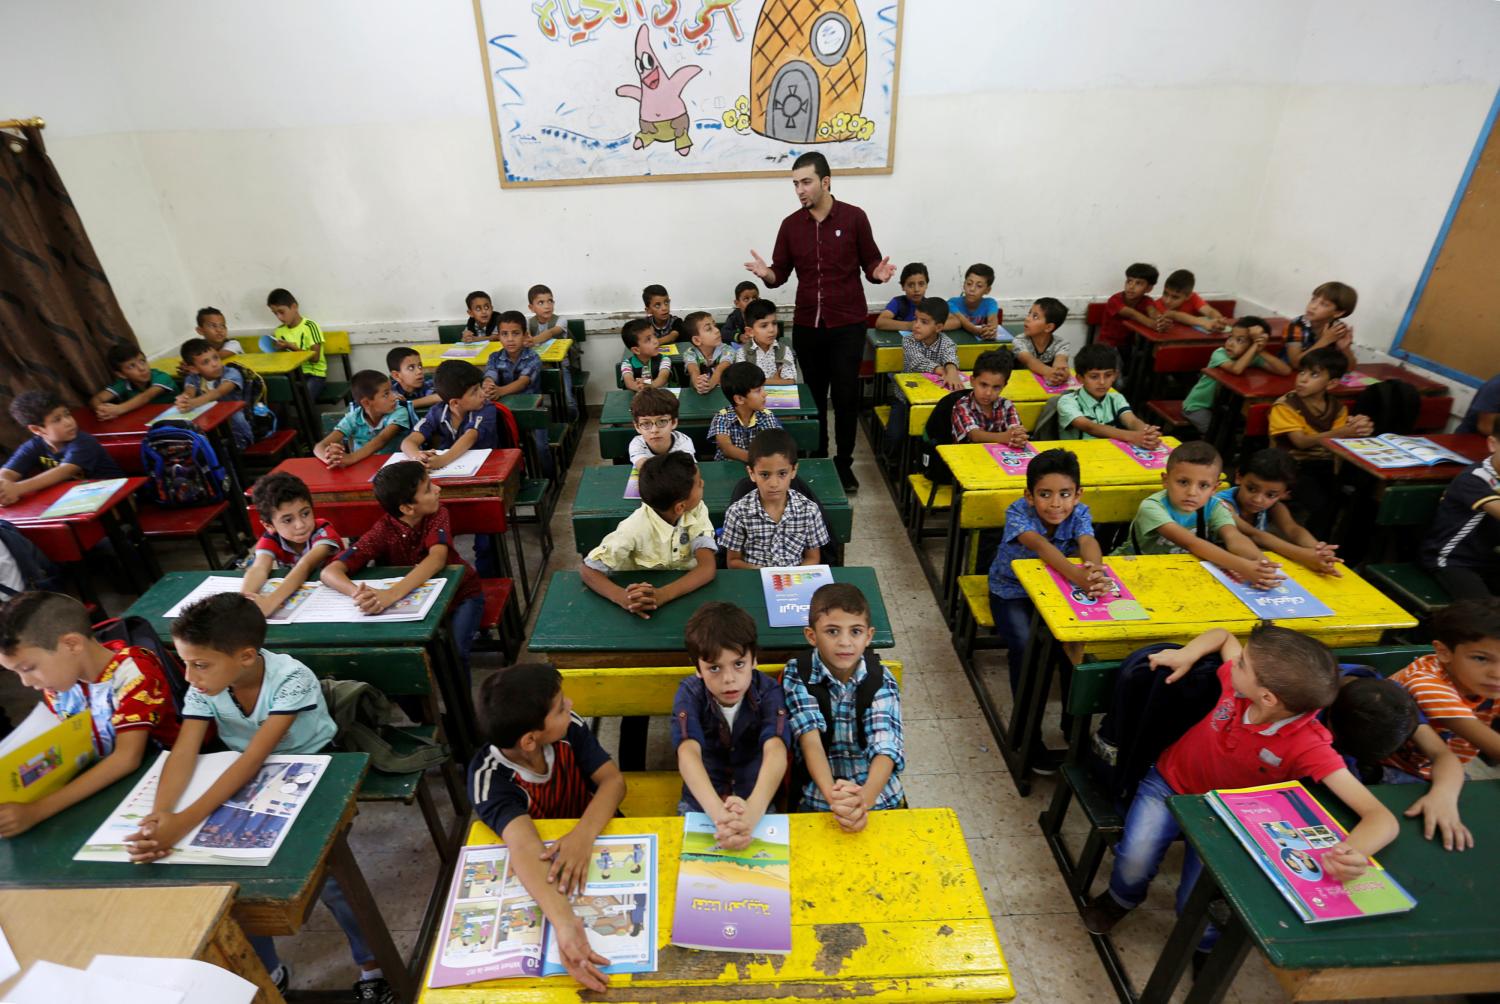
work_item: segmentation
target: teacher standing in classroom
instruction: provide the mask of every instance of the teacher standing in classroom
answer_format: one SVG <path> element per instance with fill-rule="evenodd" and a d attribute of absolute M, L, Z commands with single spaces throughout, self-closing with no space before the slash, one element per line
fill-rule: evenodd
<path fill-rule="evenodd" d="M 819 425 L 818 456 L 828 455 L 828 401 L 830 389 L 835 417 L 836 467 L 846 493 L 856 491 L 860 485 L 851 470 L 859 403 L 859 369 L 863 357 L 868 308 L 859 275 L 878 285 L 892 279 L 895 267 L 878 250 L 866 214 L 855 205 L 836 201 L 831 194 L 831 172 L 824 154 L 809 151 L 796 158 L 791 177 L 801 207 L 781 222 L 769 264 L 754 250 L 746 268 L 771 290 L 783 285 L 795 270 L 798 282 L 793 321 L 793 350 L 817 406 Z"/>

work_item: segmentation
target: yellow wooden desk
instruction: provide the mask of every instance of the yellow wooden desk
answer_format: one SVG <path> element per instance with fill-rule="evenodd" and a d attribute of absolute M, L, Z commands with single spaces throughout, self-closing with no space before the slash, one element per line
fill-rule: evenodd
<path fill-rule="evenodd" d="M 239 925 L 230 914 L 237 887 L 223 884 L 149 888 L 124 885 L 102 888 L 54 889 L 11 889 L 0 891 L 0 923 L 24 975 L 32 962 L 40 960 L 85 969 L 97 954 L 196 959 L 216 965 L 258 985 L 256 1004 L 279 1004 L 283 1001 Z M 21 975 L 0 983 L 0 999 L 7 999 Z"/>
<path fill-rule="evenodd" d="M 312 351 L 281 351 L 270 353 L 248 352 L 232 357 L 235 362 L 262 375 L 290 375 L 300 372 L 300 368 L 313 357 Z"/>
<path fill-rule="evenodd" d="M 427 369 L 434 369 L 448 358 L 457 358 L 480 367 L 484 366 L 491 354 L 502 349 L 501 343 L 497 341 L 488 341 L 473 343 L 430 343 L 418 344 L 411 347 L 420 355 L 423 367 Z M 474 355 L 462 357 L 444 357 L 447 351 L 457 348 L 471 349 L 477 346 L 479 351 Z"/>
<path fill-rule="evenodd" d="M 445 989 L 422 989 L 422 1004 L 474 1004 L 509 1001 L 543 1004 L 597 1000 L 616 1002 L 694 1001 L 704 1004 L 766 1000 L 786 1002 L 862 998 L 909 1001 L 1009 1001 L 1016 995 L 957 818 L 951 808 L 872 812 L 867 829 L 858 835 L 841 834 L 829 813 L 791 815 L 792 877 L 792 952 L 789 956 L 703 952 L 669 945 L 683 825 L 681 818 L 616 818 L 605 827 L 604 834 L 656 833 L 658 837 L 658 972 L 611 977 L 608 994 L 601 996 L 582 990 L 569 976 L 508 979 Z M 569 820 L 546 820 L 536 823 L 543 840 L 561 837 L 575 824 Z M 469 831 L 468 844 L 498 844 L 498 837 L 480 822 Z"/>
<path fill-rule="evenodd" d="M 868 329 L 867 342 L 874 357 L 874 373 L 880 374 L 901 372 L 904 366 L 904 352 L 901 339 L 908 336 L 900 332 L 891 332 Z M 982 340 L 961 331 L 949 331 L 944 333 L 954 341 L 960 369 L 971 370 L 980 355 L 995 348 L 1010 348 L 1010 340 Z"/>
<path fill-rule="evenodd" d="M 348 332 L 344 330 L 335 330 L 331 331 L 326 329 L 322 332 L 324 339 L 324 352 L 326 357 L 336 357 L 341 365 L 346 381 L 351 380 L 352 376 L 350 361 L 352 350 L 351 340 Z"/>
<path fill-rule="evenodd" d="M 902 372 L 892 378 L 898 392 L 909 405 L 908 435 L 922 436 L 934 405 L 950 392 L 921 374 Z M 1033 429 L 1049 396 L 1028 370 L 1013 371 L 1002 394 L 1015 405 L 1023 426 L 1029 430 Z M 965 386 L 969 385 L 970 371 L 964 370 Z"/>
<path fill-rule="evenodd" d="M 551 340 L 546 349 L 538 353 L 541 362 L 545 365 L 560 365 L 566 361 L 567 356 L 573 345 L 573 339 L 558 337 Z"/>

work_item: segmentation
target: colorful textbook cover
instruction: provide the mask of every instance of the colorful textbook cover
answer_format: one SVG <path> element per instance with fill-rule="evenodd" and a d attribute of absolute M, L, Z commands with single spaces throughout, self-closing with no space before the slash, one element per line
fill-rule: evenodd
<path fill-rule="evenodd" d="M 1298 781 L 1256 787 L 1212 791 L 1206 796 L 1208 804 L 1221 818 L 1297 914 L 1309 923 L 1404 912 L 1416 906 L 1416 900 L 1371 857 L 1369 868 L 1363 875 L 1345 884 L 1325 876 L 1321 866 L 1322 854 L 1345 839 L 1348 833 Z"/>
<path fill-rule="evenodd" d="M 1030 444 L 1019 447 L 996 443 L 987 443 L 985 448 L 995 462 L 1009 475 L 1024 475 L 1030 463 L 1037 455 L 1037 451 Z"/>
<path fill-rule="evenodd" d="M 1221 583 L 1255 615 L 1265 620 L 1277 620 L 1328 617 L 1333 616 L 1333 611 L 1308 591 L 1306 587 L 1290 577 L 1284 578 L 1278 585 L 1268 589 L 1262 589 L 1234 579 L 1212 562 L 1200 561 L 1201 566 Z"/>
<path fill-rule="evenodd" d="M 760 569 L 769 627 L 807 627 L 812 594 L 821 586 L 835 581 L 830 568 L 827 564 L 789 567 L 768 567 Z"/>
<path fill-rule="evenodd" d="M 797 385 L 768 385 L 764 387 L 765 393 L 765 406 L 769 409 L 792 409 L 800 406 L 800 392 Z"/>
<path fill-rule="evenodd" d="M 1150 449 L 1121 441 L 1111 439 L 1110 442 L 1133 459 L 1143 468 L 1147 470 L 1164 470 L 1171 450 L 1165 446 L 1159 446 L 1154 449 Z"/>
<path fill-rule="evenodd" d="M 1104 570 L 1109 584 L 1109 591 L 1098 597 L 1091 597 L 1085 590 L 1069 581 L 1053 568 L 1047 567 L 1048 573 L 1068 603 L 1076 620 L 1089 622 L 1108 621 L 1147 620 L 1150 614 L 1128 588 L 1122 583 L 1113 569 L 1106 566 Z"/>
<path fill-rule="evenodd" d="M 684 818 L 684 833 L 671 938 L 672 945 L 702 950 L 776 954 L 788 954 L 791 950 L 790 854 L 788 816 L 765 814 L 753 832 L 751 846 L 741 851 L 726 851 L 716 844 L 713 821 L 704 813 L 688 813 Z"/>
<path fill-rule="evenodd" d="M 90 764 L 95 757 L 91 714 L 85 712 L 63 719 L 48 709 L 45 704 L 37 703 L 31 712 L 0 744 L 0 802 L 31 803 L 60 789 Z"/>
<path fill-rule="evenodd" d="M 76 484 L 69 489 L 40 514 L 39 519 L 48 519 L 95 512 L 126 483 L 127 479 L 119 478 L 84 482 Z"/>

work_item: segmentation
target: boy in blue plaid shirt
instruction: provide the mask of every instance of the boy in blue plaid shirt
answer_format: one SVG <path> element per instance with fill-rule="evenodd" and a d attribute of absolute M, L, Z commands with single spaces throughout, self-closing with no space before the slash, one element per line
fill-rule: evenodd
<path fill-rule="evenodd" d="M 500 313 L 497 328 L 502 350 L 491 355 L 485 372 L 483 385 L 485 396 L 492 401 L 509 394 L 538 390 L 541 365 L 539 354 L 525 345 L 527 324 L 524 315 L 520 311 L 510 310 Z"/>
<path fill-rule="evenodd" d="M 797 474 L 797 448 L 792 435 L 783 429 L 768 429 L 749 442 L 747 472 L 756 489 L 729 505 L 724 518 L 721 545 L 727 552 L 727 567 L 748 569 L 820 564 L 822 548 L 830 541 L 829 532 L 817 503 L 793 487 Z"/>
<path fill-rule="evenodd" d="M 821 586 L 812 596 L 805 637 L 814 648 L 809 669 L 798 669 L 798 658 L 787 662 L 782 678 L 792 734 L 810 779 L 800 793 L 802 811 L 831 811 L 845 833 L 864 830 L 870 811 L 905 807 L 906 801 L 898 775 L 904 767 L 899 687 L 868 648 L 871 638 L 869 605 L 858 588 L 844 582 Z M 860 686 L 876 671 L 881 679 L 862 717 L 857 714 Z M 830 713 L 825 719 L 817 692 L 825 690 Z"/>
<path fill-rule="evenodd" d="M 752 439 L 765 430 L 783 428 L 778 419 L 765 408 L 765 374 L 756 364 L 748 362 L 735 362 L 725 370 L 720 386 L 731 406 L 719 411 L 711 421 L 707 438 L 718 447 L 714 460 L 736 460 L 748 464 L 748 448 Z"/>

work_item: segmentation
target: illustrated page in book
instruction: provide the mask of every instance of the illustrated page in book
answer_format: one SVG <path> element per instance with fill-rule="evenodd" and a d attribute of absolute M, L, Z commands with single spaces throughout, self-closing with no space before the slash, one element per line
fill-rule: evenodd
<path fill-rule="evenodd" d="M 572 898 L 573 912 L 582 919 L 592 948 L 610 961 L 610 965 L 600 967 L 603 973 L 645 973 L 657 970 L 657 839 L 655 834 L 599 836 L 591 851 L 587 878 L 583 893 Z M 549 928 L 545 946 L 542 975 L 546 976 L 566 973 Z"/>
<path fill-rule="evenodd" d="M 760 568 L 760 574 L 770 627 L 795 627 L 806 626 L 812 595 L 821 586 L 835 581 L 828 565 Z"/>
<path fill-rule="evenodd" d="M 85 482 L 73 486 L 42 512 L 38 518 L 45 519 L 96 512 L 128 479 L 120 478 Z"/>
<path fill-rule="evenodd" d="M 504 845 L 469 846 L 462 849 L 442 921 L 440 948 L 432 968 L 429 987 L 443 987 L 515 976 L 537 976 L 541 971 L 544 919 L 541 910 L 508 866 L 508 853 Z"/>

